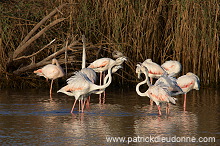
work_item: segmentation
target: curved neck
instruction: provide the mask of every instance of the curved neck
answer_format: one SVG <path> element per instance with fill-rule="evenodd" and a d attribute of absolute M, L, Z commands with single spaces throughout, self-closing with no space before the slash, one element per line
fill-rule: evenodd
<path fill-rule="evenodd" d="M 83 47 L 82 60 L 82 69 L 86 67 L 86 53 L 85 48 L 86 50 L 85 39 L 85 35 L 82 36 Z"/>
<path fill-rule="evenodd" d="M 144 72 L 145 76 L 145 80 L 141 82 L 136 85 L 136 91 L 139 96 L 146 96 L 146 92 L 148 91 L 142 92 L 141 93 L 139 89 L 140 87 L 140 86 L 146 83 L 147 83 L 147 84 L 149 87 L 152 86 L 150 83 L 148 76 L 146 72 Z"/>
<path fill-rule="evenodd" d="M 111 76 L 112 72 L 112 68 L 118 63 L 116 62 L 114 62 L 109 68 L 108 70 L 108 74 L 106 76 L 104 80 L 104 84 L 100 86 L 101 85 L 97 85 L 93 84 L 95 85 L 91 87 L 90 90 L 91 91 L 97 90 L 101 90 L 106 88 L 111 84 L 112 80 L 112 74 Z M 108 80 L 106 83 L 107 78 Z"/>
<path fill-rule="evenodd" d="M 56 64 L 56 66 L 60 66 L 57 60 L 58 59 L 53 59 L 52 62 L 52 64 Z"/>

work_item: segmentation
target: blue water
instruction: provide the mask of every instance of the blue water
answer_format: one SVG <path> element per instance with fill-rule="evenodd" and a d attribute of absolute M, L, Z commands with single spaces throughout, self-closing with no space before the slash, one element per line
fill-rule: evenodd
<path fill-rule="evenodd" d="M 149 142 L 138 141 L 140 137 L 193 137 L 197 138 L 202 137 L 214 137 L 216 142 L 196 143 L 177 143 L 180 145 L 220 145 L 220 122 L 219 115 L 220 92 L 214 89 L 200 89 L 200 91 L 192 91 L 188 94 L 186 111 L 183 110 L 183 101 L 182 96 L 177 96 L 178 100 L 176 105 L 170 105 L 170 114 L 165 114 L 165 109 L 166 105 L 162 105 L 162 116 L 158 116 L 157 106 L 149 106 L 149 99 L 144 97 L 139 97 L 133 89 L 124 91 L 116 89 L 107 89 L 105 104 L 100 105 L 98 95 L 92 95 L 90 106 L 86 108 L 84 113 L 78 112 L 78 104 L 71 115 L 70 111 L 74 101 L 72 97 L 69 97 L 63 94 L 57 94 L 55 90 L 51 100 L 47 90 L 33 90 L 0 90 L 0 141 L 1 145 L 117 145 L 128 144 L 128 137 L 134 141 L 129 144 L 140 145 L 145 145 Z M 107 142 L 106 137 L 126 137 L 126 142 Z M 154 145 L 177 145 L 173 142 L 150 142 Z"/>

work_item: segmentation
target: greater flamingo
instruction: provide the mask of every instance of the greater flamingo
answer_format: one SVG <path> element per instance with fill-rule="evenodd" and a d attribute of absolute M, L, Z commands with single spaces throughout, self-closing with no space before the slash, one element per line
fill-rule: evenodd
<path fill-rule="evenodd" d="M 147 66 L 149 77 L 150 77 L 151 85 L 153 82 L 153 78 L 158 78 L 165 73 L 164 69 L 159 65 L 151 60 L 152 59 L 147 59 L 141 64 L 144 65 L 146 68 Z"/>
<path fill-rule="evenodd" d="M 172 74 L 172 76 L 177 76 L 180 72 L 182 67 L 180 63 L 180 62 L 174 60 L 170 60 L 168 61 L 167 61 L 161 65 L 161 66 L 169 75 Z"/>
<path fill-rule="evenodd" d="M 160 103 L 167 103 L 166 112 L 167 113 L 169 113 L 169 103 L 176 104 L 175 100 L 177 99 L 173 97 L 171 97 L 171 93 L 165 88 L 162 87 L 162 85 L 152 85 L 149 80 L 148 75 L 148 69 L 144 66 L 138 69 L 141 70 L 142 74 L 143 72 L 145 76 L 145 80 L 141 82 L 136 85 L 136 91 L 139 96 L 148 96 L 151 100 L 155 102 L 158 108 L 158 112 L 161 117 L 162 113 L 161 115 Z M 142 93 L 139 89 L 141 85 L 145 84 L 146 83 L 147 83 L 149 87 L 147 91 Z"/>
<path fill-rule="evenodd" d="M 90 80 L 91 82 L 95 83 L 97 79 L 97 76 L 94 70 L 90 68 L 86 68 L 86 44 L 85 35 L 82 35 L 83 48 L 82 59 L 82 67 L 81 72 L 85 74 Z M 88 96 L 87 100 L 86 100 L 89 105 L 90 100 L 90 96 Z"/>
<path fill-rule="evenodd" d="M 189 72 L 185 75 L 181 76 L 178 78 L 177 79 L 177 83 L 184 93 L 184 103 L 183 105 L 185 111 L 186 105 L 186 94 L 193 89 L 198 90 L 199 90 L 200 86 L 200 81 L 198 76 L 191 72 Z"/>
<path fill-rule="evenodd" d="M 99 59 L 98 59 L 91 63 L 87 68 L 92 68 L 95 72 L 99 72 L 100 74 L 100 86 L 102 83 L 102 74 L 103 72 L 108 70 L 110 65 L 114 63 L 116 61 L 110 58 L 101 58 Z"/>
<path fill-rule="evenodd" d="M 158 78 L 165 73 L 164 69 L 159 65 L 151 60 L 152 59 L 147 59 L 141 64 L 144 66 L 148 69 L 148 75 L 150 78 L 150 83 L 153 84 L 153 78 Z M 154 104 L 153 103 L 153 102 L 150 98 L 150 105 Z"/>
<path fill-rule="evenodd" d="M 101 58 L 99 59 L 98 59 L 91 63 L 87 68 L 92 68 L 95 72 L 99 72 L 100 74 L 100 86 L 102 83 L 102 76 L 103 72 L 107 71 L 111 65 L 112 64 L 116 61 L 110 58 Z M 101 93 L 99 96 L 100 104 L 101 102 Z M 123 55 L 122 57 L 126 59 L 125 55 L 124 57 Z M 124 62 L 120 62 L 122 63 L 117 65 L 120 65 Z M 104 99 L 105 97 L 105 91 L 104 93 Z"/>
<path fill-rule="evenodd" d="M 81 100 L 81 101 L 89 95 L 93 93 L 98 94 L 101 92 L 102 92 L 110 85 L 112 81 L 112 77 L 111 75 L 113 66 L 122 64 L 126 59 L 125 57 L 121 57 L 117 59 L 116 60 L 116 61 L 109 66 L 108 73 L 107 77 L 109 78 L 107 82 L 103 85 L 97 85 L 92 82 L 91 81 L 87 76 L 81 72 L 76 72 L 74 76 L 70 77 L 67 81 L 68 81 L 66 86 L 62 87 L 59 91 L 56 92 L 61 92 L 68 95 L 69 96 L 74 96 L 75 98 L 75 99 L 71 112 L 72 113 L 74 109 L 75 104 L 77 100 Z M 82 113 L 83 111 L 84 106 L 82 104 Z"/>
<path fill-rule="evenodd" d="M 122 52 L 116 50 L 114 51 L 113 51 L 112 55 L 114 59 L 116 59 L 120 57 L 124 56 Z"/>
<path fill-rule="evenodd" d="M 50 93 L 50 97 L 52 97 L 52 89 L 53 81 L 56 79 L 64 76 L 64 72 L 62 68 L 59 64 L 57 60 L 58 59 L 52 59 L 52 64 L 49 64 L 40 69 L 39 69 L 33 72 L 40 76 L 42 76 L 46 78 L 47 80 L 50 79 L 51 79 Z"/>

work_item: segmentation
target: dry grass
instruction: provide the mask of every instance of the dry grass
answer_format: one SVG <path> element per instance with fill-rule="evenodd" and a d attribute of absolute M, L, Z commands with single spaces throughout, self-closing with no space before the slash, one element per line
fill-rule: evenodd
<path fill-rule="evenodd" d="M 34 51 L 38 50 L 50 41 L 55 37 L 58 39 L 57 44 L 54 44 L 54 48 L 59 49 L 64 44 L 67 39 L 73 36 L 80 36 L 84 34 L 89 42 L 95 44 L 104 50 L 104 54 L 100 54 L 99 57 L 111 57 L 111 51 L 116 50 L 122 51 L 125 55 L 129 57 L 129 60 L 125 66 L 121 77 L 117 76 L 115 80 L 121 80 L 121 83 L 126 82 L 136 82 L 135 66 L 137 62 L 141 62 L 148 58 L 150 58 L 159 64 L 171 59 L 180 61 L 183 67 L 182 74 L 189 72 L 193 72 L 200 77 L 202 85 L 217 85 L 219 82 L 219 29 L 220 25 L 219 18 L 219 4 L 218 0 L 157 0 L 153 1 L 139 0 L 120 0 L 84 0 L 80 1 L 76 0 L 55 0 L 51 1 L 31 0 L 33 1 L 24 0 L 18 3 L 16 7 L 11 7 L 9 11 L 5 6 L 9 4 L 3 4 L 0 8 L 4 13 L 0 14 L 0 22 L 2 30 L 1 37 L 2 41 L 0 53 L 1 58 L 0 67 L 2 72 L 10 72 L 10 69 L 6 66 L 7 62 L 5 61 L 9 53 L 14 51 L 24 37 L 33 27 L 38 22 L 56 6 L 66 3 L 78 3 L 75 5 L 71 5 L 50 19 L 57 19 L 61 17 L 66 17 L 66 20 L 53 28 L 31 45 Z M 52 50 L 42 52 L 41 57 L 43 58 L 52 52 Z M 87 62 L 92 62 L 95 57 L 88 58 Z M 46 7 L 42 7 L 41 3 Z"/>

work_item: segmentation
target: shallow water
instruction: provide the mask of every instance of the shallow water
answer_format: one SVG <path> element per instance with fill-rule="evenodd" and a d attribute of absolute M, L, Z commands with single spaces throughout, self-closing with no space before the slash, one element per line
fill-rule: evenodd
<path fill-rule="evenodd" d="M 199 139 L 200 137 L 206 141 L 213 141 L 209 137 L 215 137 L 215 142 L 177 143 L 181 145 L 220 145 L 220 122 L 219 115 L 220 92 L 216 89 L 200 89 L 200 91 L 192 91 L 188 94 L 186 111 L 183 110 L 183 99 L 181 95 L 177 96 L 178 100 L 177 105 L 170 105 L 170 114 L 166 116 L 165 109 L 165 105 L 162 106 L 162 116 L 158 116 L 157 106 L 149 106 L 149 99 L 145 97 L 139 97 L 136 93 L 134 89 L 125 89 L 121 90 L 108 88 L 106 92 L 106 99 L 104 105 L 100 105 L 98 95 L 92 95 L 90 106 L 86 108 L 84 114 L 77 111 L 77 105 L 73 114 L 69 114 L 73 103 L 74 99 L 63 94 L 57 94 L 55 90 L 51 101 L 49 97 L 48 91 L 36 90 L 0 90 L 0 143 L 3 145 L 119 145 L 126 144 L 145 145 L 149 142 L 155 145 L 176 145 L 175 141 L 180 142 L 180 138 L 186 137 Z M 125 142 L 106 142 L 109 137 L 114 137 L 125 138 Z M 160 141 L 162 138 L 167 139 L 168 142 Z"/>

